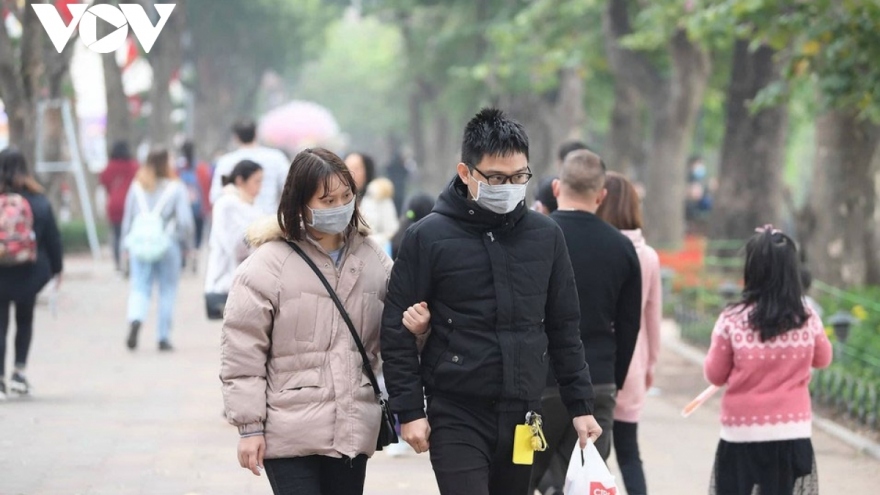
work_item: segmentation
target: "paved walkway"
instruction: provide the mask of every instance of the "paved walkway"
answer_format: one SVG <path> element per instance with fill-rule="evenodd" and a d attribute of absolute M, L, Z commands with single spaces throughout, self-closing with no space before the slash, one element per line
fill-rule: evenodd
<path fill-rule="evenodd" d="M 106 264 L 93 265 L 89 260 L 71 259 L 58 303 L 57 319 L 46 306 L 39 307 L 29 373 L 35 391 L 33 398 L 0 403 L 0 495 L 136 494 L 153 495 L 210 495 L 271 494 L 267 481 L 238 467 L 235 452 L 237 433 L 221 416 L 218 370 L 219 325 L 204 320 L 200 278 L 187 274 L 182 284 L 173 337 L 177 350 L 171 354 L 158 354 L 154 343 L 153 319 L 146 324 L 138 352 L 130 353 L 124 347 L 127 286 Z M 664 352 L 657 382 L 663 394 L 649 399 L 641 428 L 642 449 L 652 494 L 705 494 L 717 439 L 717 399 L 685 421 L 678 415 L 681 407 L 705 386 L 698 369 L 671 352 Z M 817 431 L 815 438 L 822 491 L 827 494 L 877 494 L 872 478 L 880 464 Z M 379 453 L 368 465 L 367 495 L 428 495 L 438 493 L 426 455 L 394 459 Z"/>

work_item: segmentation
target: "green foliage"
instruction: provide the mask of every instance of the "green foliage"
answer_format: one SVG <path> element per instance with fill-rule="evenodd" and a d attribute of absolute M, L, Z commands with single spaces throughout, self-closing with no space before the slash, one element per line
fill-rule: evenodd
<path fill-rule="evenodd" d="M 61 237 L 62 247 L 65 254 L 80 253 L 88 252 L 90 248 L 85 220 L 77 219 L 68 222 L 58 224 Z M 96 226 L 98 239 L 106 239 L 108 230 L 107 224 L 98 222 Z"/>
<path fill-rule="evenodd" d="M 539 94 L 554 90 L 559 84 L 558 75 L 562 68 L 581 67 L 587 81 L 598 72 L 607 72 L 608 66 L 601 49 L 602 45 L 601 18 L 603 3 L 596 0 L 571 1 L 538 0 L 527 4 L 520 10 L 494 20 L 488 28 L 487 33 L 490 49 L 486 59 L 475 67 L 482 79 L 515 92 L 533 92 Z"/>
<path fill-rule="evenodd" d="M 827 294 L 819 298 L 820 303 L 824 312 L 824 322 L 826 326 L 826 331 L 834 341 L 839 341 L 839 336 L 835 334 L 829 322 L 831 316 L 839 311 L 853 316 L 856 322 L 851 329 L 845 345 L 835 344 L 841 347 L 842 351 L 838 353 L 838 366 L 842 366 L 855 375 L 880 379 L 880 304 L 875 303 L 880 299 L 880 287 L 867 287 L 843 293 L 836 291 L 832 294 Z"/>
<path fill-rule="evenodd" d="M 780 53 L 778 60 L 783 66 L 784 80 L 769 86 L 753 101 L 753 108 L 757 110 L 778 104 L 792 97 L 793 85 L 805 80 L 814 81 L 827 104 L 838 109 L 855 112 L 862 118 L 880 122 L 880 85 L 876 84 L 880 77 L 880 66 L 876 62 L 880 57 L 880 3 L 872 1 L 848 0 L 825 0 L 782 2 L 774 0 L 703 0 L 691 2 L 696 6 L 684 22 L 690 36 L 713 46 L 724 46 L 737 38 L 750 40 L 754 48 L 764 43 Z M 641 46 L 650 46 L 650 35 L 644 34 L 632 42 Z M 672 0 L 664 0 L 657 5 L 665 5 Z"/>
<path fill-rule="evenodd" d="M 352 145 L 359 148 L 369 147 L 385 137 L 390 132 L 404 132 L 406 124 L 406 113 L 390 109 L 405 109 L 408 95 L 400 91 L 404 69 L 403 41 L 399 30 L 394 26 L 382 23 L 375 17 L 361 18 L 347 18 L 336 22 L 327 29 L 327 43 L 319 58 L 306 66 L 295 91 L 297 97 L 314 101 L 326 106 L 338 120 L 341 127 L 352 137 Z"/>
<path fill-rule="evenodd" d="M 298 0 L 294 2 L 283 0 L 251 0 L 239 2 L 208 0 L 188 0 L 186 4 L 188 20 L 192 34 L 194 55 L 198 58 L 222 59 L 226 61 L 230 68 L 252 70 L 252 77 L 259 77 L 265 69 L 275 69 L 281 71 L 286 67 L 300 65 L 303 59 L 316 53 L 322 45 L 324 28 L 339 12 L 338 7 L 318 0 Z"/>

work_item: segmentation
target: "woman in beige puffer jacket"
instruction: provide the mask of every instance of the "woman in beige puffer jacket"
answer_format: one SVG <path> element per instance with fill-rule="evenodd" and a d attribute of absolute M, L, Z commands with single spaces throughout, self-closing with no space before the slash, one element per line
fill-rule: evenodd
<path fill-rule="evenodd" d="M 390 258 L 359 230 L 360 220 L 355 201 L 355 184 L 343 161 L 326 149 L 303 150 L 294 160 L 283 191 L 278 218 L 259 223 L 249 230 L 249 239 L 258 249 L 238 268 L 227 302 L 222 335 L 221 377 L 226 416 L 240 430 L 239 461 L 258 475 L 263 464 L 275 494 L 362 494 L 367 458 L 375 452 L 381 412 L 349 330 L 322 283 L 302 258 L 284 240 L 292 240 L 315 262 L 343 302 L 368 353 L 373 369 L 378 373 L 379 329 L 391 264 Z"/>

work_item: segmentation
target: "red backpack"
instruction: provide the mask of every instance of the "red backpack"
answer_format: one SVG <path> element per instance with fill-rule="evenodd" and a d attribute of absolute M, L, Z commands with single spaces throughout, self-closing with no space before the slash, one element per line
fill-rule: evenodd
<path fill-rule="evenodd" d="M 29 203 L 23 196 L 13 193 L 0 194 L 0 266 L 6 266 L 17 265 L 36 262 L 37 256 L 37 248 L 36 237 L 33 227 L 34 220 L 32 210 Z"/>

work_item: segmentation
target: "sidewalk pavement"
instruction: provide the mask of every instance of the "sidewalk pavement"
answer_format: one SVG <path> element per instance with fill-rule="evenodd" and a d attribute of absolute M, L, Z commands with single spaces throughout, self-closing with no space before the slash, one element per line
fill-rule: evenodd
<path fill-rule="evenodd" d="M 58 302 L 57 319 L 45 305 L 39 307 L 28 374 L 34 389 L 33 397 L 0 402 L 0 495 L 211 495 L 272 494 L 267 481 L 238 467 L 236 456 L 237 433 L 222 417 L 218 373 L 219 324 L 204 319 L 201 277 L 186 273 L 182 281 L 173 334 L 175 353 L 158 354 L 154 334 L 155 311 L 145 325 L 138 350 L 132 353 L 125 349 L 127 284 L 106 263 L 94 264 L 88 259 L 70 258 Z M 718 402 L 716 398 L 688 419 L 680 418 L 680 409 L 705 386 L 698 367 L 664 348 L 656 382 L 662 394 L 649 398 L 640 428 L 643 458 L 652 495 L 706 493 L 718 432 Z M 823 494 L 877 494 L 872 478 L 880 464 L 818 430 L 814 437 Z M 393 458 L 380 452 L 369 462 L 366 495 L 433 495 L 438 493 L 427 455 Z"/>

